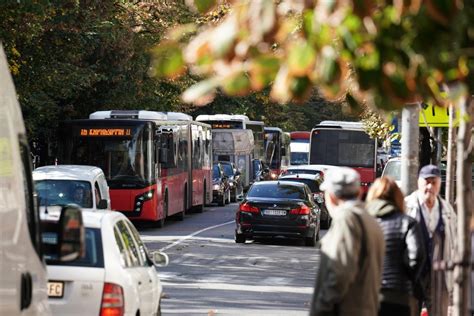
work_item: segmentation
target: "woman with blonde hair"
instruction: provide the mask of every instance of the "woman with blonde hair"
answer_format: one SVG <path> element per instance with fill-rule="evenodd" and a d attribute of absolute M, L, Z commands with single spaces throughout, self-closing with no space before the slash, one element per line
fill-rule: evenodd
<path fill-rule="evenodd" d="M 376 217 L 383 231 L 386 245 L 382 276 L 382 282 L 380 296 L 380 306 L 379 315 L 387 316 L 392 315 L 410 315 L 418 310 L 413 305 L 419 274 L 425 259 L 425 254 L 420 227 L 417 221 L 404 213 L 404 196 L 395 181 L 389 177 L 383 177 L 376 180 L 370 188 L 367 197 L 367 209 L 372 216 Z"/>

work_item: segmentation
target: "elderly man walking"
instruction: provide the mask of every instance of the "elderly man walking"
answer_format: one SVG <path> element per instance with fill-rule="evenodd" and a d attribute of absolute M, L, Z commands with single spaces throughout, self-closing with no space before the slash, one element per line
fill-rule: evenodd
<path fill-rule="evenodd" d="M 350 168 L 340 167 L 327 171 L 324 182 L 319 186 L 325 193 L 326 204 L 333 220 L 331 227 L 321 242 L 321 257 L 311 308 L 310 315 L 355 315 L 374 316 L 378 314 L 379 300 L 379 292 L 381 284 L 381 275 L 385 250 L 383 233 L 376 220 L 368 214 L 359 198 L 361 190 L 360 183 L 360 178 L 357 172 Z"/>
<path fill-rule="evenodd" d="M 420 223 L 423 239 L 427 252 L 427 259 L 421 273 L 420 280 L 421 287 L 417 292 L 420 303 L 419 309 L 422 304 L 427 307 L 429 315 L 448 315 L 448 308 L 452 305 L 453 283 L 452 273 L 448 271 L 433 271 L 433 262 L 448 261 L 455 260 L 454 255 L 456 250 L 457 222 L 456 215 L 450 204 L 439 196 L 441 184 L 440 169 L 434 165 L 426 165 L 420 170 L 418 180 L 418 190 L 409 195 L 405 200 L 408 215 L 414 218 Z"/>

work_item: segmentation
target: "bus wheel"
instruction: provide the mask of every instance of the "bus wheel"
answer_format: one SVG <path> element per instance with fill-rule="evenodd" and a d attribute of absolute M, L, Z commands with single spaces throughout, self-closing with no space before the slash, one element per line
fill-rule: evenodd
<path fill-rule="evenodd" d="M 168 195 L 166 192 L 165 198 L 163 204 L 163 217 L 157 221 L 156 225 L 159 229 L 160 228 L 164 227 L 166 218 L 168 214 Z"/>

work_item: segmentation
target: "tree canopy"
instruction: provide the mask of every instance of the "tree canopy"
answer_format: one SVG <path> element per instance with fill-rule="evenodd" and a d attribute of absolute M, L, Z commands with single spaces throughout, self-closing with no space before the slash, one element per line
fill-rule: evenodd
<path fill-rule="evenodd" d="M 461 0 L 416 0 L 406 1 L 366 0 L 362 1 L 340 0 L 331 1 L 283 0 L 236 1 L 228 1 L 232 5 L 229 12 L 218 25 L 202 27 L 190 42 L 183 36 L 168 37 L 156 50 L 160 53 L 155 56 L 156 73 L 160 75 L 177 76 L 187 68 L 193 73 L 206 77 L 186 91 L 182 97 L 186 101 L 201 104 L 209 103 L 218 90 L 234 96 L 243 95 L 271 87 L 270 95 L 272 99 L 282 103 L 307 100 L 315 84 L 327 100 L 345 100 L 352 106 L 357 107 L 364 104 L 387 110 L 398 109 L 408 103 L 422 101 L 445 105 L 448 100 L 456 97 L 449 88 L 451 83 L 458 82 L 456 93 L 466 93 L 474 88 L 474 76 L 468 74 L 474 67 L 474 6 Z M 193 0 L 193 4 L 201 12 L 213 10 L 219 1 L 215 0 Z M 168 65 L 167 69 L 159 68 L 164 64 Z"/>

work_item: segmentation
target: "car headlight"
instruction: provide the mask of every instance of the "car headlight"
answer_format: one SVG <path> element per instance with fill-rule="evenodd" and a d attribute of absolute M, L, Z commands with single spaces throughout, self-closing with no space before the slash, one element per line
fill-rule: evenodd
<path fill-rule="evenodd" d="M 271 173 L 270 177 L 273 179 L 275 179 L 279 176 L 275 173 Z"/>
<path fill-rule="evenodd" d="M 229 184 L 230 187 L 233 187 L 234 185 L 233 181 L 232 183 L 231 181 Z"/>
<path fill-rule="evenodd" d="M 213 186 L 213 190 L 219 190 L 220 189 L 220 185 L 218 184 L 214 184 Z"/>

